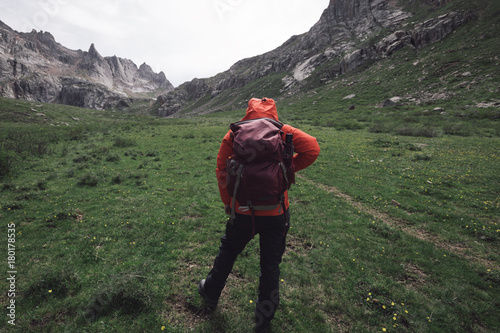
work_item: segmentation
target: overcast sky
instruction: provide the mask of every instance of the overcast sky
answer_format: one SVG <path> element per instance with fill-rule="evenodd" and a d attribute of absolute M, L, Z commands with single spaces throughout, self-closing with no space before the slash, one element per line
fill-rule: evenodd
<path fill-rule="evenodd" d="M 193 79 L 210 77 L 228 69 L 239 60 L 264 53 L 278 47 L 292 36 L 306 32 L 319 20 L 322 13 L 328 6 L 329 0 L 133 0 L 0 0 L 0 19 L 16 31 L 29 32 L 33 29 L 47 31 L 54 35 L 57 42 L 70 49 L 87 51 L 93 42 L 101 56 L 116 56 L 133 60 L 138 66 L 145 62 L 152 67 L 155 72 L 163 71 L 174 86 Z"/>

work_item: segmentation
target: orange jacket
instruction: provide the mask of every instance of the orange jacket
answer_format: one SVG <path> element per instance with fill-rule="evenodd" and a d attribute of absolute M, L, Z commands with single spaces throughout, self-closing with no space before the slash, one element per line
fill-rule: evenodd
<path fill-rule="evenodd" d="M 296 153 L 293 158 L 293 163 L 296 171 L 302 170 L 312 164 L 318 157 L 320 149 L 316 139 L 302 131 L 291 126 L 285 124 L 282 129 L 284 139 L 287 133 L 293 133 L 293 144 Z M 228 131 L 224 137 L 219 150 L 217 158 L 217 165 L 216 172 L 220 194 L 224 205 L 230 205 L 231 199 L 226 188 L 226 176 L 224 171 L 227 164 L 227 160 L 233 153 L 231 131 Z M 253 98 L 249 102 L 245 117 L 241 120 L 247 120 L 259 118 L 270 118 L 279 121 L 276 106 L 274 100 L 266 98 L 262 99 Z M 274 210 L 268 211 L 255 211 L 255 216 L 274 216 L 283 214 L 281 207 L 279 207 Z M 235 212 L 241 214 L 252 215 L 248 210 L 244 211 L 239 210 L 239 205 L 236 200 Z M 289 193 L 285 192 L 285 207 L 289 208 L 288 194 Z"/>

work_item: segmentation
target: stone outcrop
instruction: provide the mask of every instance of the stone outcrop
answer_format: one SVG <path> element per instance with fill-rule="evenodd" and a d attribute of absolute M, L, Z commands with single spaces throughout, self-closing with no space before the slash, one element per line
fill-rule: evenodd
<path fill-rule="evenodd" d="M 164 101 L 159 109 L 159 116 L 171 115 L 182 109 L 187 102 L 208 96 L 214 98 L 224 91 L 240 88 L 258 79 L 271 74 L 285 74 L 282 83 L 281 92 L 290 94 L 299 89 L 304 81 L 312 75 L 321 67 L 321 77 L 325 80 L 341 75 L 358 68 L 368 62 L 384 58 L 405 47 L 421 48 L 443 39 L 463 24 L 474 17 L 474 13 L 452 12 L 416 25 L 412 30 L 405 30 L 408 19 L 413 16 L 398 6 L 396 1 L 382 0 L 331 0 L 328 7 L 323 13 L 319 21 L 305 34 L 293 37 L 276 49 L 262 55 L 242 60 L 236 63 L 228 70 L 212 78 L 193 80 L 182 85 L 156 102 L 159 104 Z M 429 6 L 440 7 L 450 0 L 420 0 Z M 192 112 L 201 112 L 199 109 Z"/>
<path fill-rule="evenodd" d="M 146 63 L 138 67 L 130 60 L 117 57 L 102 57 L 92 43 L 87 52 L 79 50 L 70 50 L 59 44 L 50 33 L 34 30 L 29 33 L 19 33 L 0 21 L 0 96 L 52 103 L 59 103 L 89 108 L 102 109 L 123 105 L 120 99 L 149 98 L 161 95 L 173 90 L 173 86 L 167 79 L 163 71 L 157 74 Z"/>

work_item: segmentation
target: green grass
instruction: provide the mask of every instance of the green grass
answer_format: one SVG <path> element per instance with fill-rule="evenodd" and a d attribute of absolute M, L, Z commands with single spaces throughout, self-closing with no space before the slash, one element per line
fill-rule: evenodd
<path fill-rule="evenodd" d="M 202 303 L 196 285 L 210 271 L 226 221 L 215 178 L 216 153 L 230 123 L 243 117 L 246 98 L 268 96 L 277 100 L 280 119 L 317 137 L 322 150 L 316 164 L 303 171 L 290 192 L 292 224 L 283 261 L 281 289 L 282 301 L 273 324 L 273 332 L 500 332 L 499 201 L 500 165 L 500 128 L 498 107 L 482 108 L 480 103 L 498 102 L 499 48 L 498 1 L 450 1 L 448 8 L 477 10 L 478 17 L 441 42 L 419 50 L 408 48 L 335 79 L 326 75 L 331 64 L 325 64 L 305 82 L 301 91 L 285 98 L 279 96 L 282 75 L 268 76 L 237 90 L 191 102 L 184 111 L 190 118 L 158 119 L 148 116 L 153 110 L 151 103 L 137 102 L 127 112 L 99 111 L 0 98 L 0 218 L 5 244 L 15 236 L 16 302 L 16 327 L 8 324 L 9 285 L 7 277 L 9 254 L 5 245 L 1 303 L 4 313 L 0 322 L 0 331 L 27 332 L 251 332 L 259 276 L 258 239 L 250 243 L 237 260 L 215 316 L 210 319 L 199 312 Z M 440 14 L 412 1 L 415 21 Z M 395 106 L 381 107 L 386 100 L 398 95 L 402 99 Z M 196 117 L 190 112 L 200 110 L 217 112 Z"/>
<path fill-rule="evenodd" d="M 16 267 L 16 327 L 7 323 L 8 282 L 2 278 L 2 330 L 18 332 L 58 332 L 159 331 L 174 332 L 251 332 L 259 271 L 257 238 L 238 258 L 221 300 L 220 307 L 212 319 L 198 313 L 202 303 L 197 291 L 197 282 L 206 276 L 216 255 L 226 221 L 215 180 L 215 157 L 229 122 L 242 117 L 242 110 L 189 119 L 158 119 L 43 104 L 42 108 L 51 121 L 30 121 L 5 116 L 31 107 L 32 103 L 2 99 L 2 149 L 15 157 L 11 170 L 0 182 L 0 213 L 3 237 L 8 238 L 8 224 L 15 224 Z M 311 104 L 311 117 L 301 117 L 299 112 L 308 102 L 286 101 L 277 103 L 281 118 L 317 137 L 323 151 L 315 164 L 304 171 L 290 192 L 292 223 L 282 267 L 282 301 L 273 324 L 274 331 L 301 332 L 401 332 L 491 332 L 499 330 L 500 273 L 498 264 L 499 242 L 499 137 L 472 136 L 420 137 L 370 132 L 368 126 L 352 129 L 321 126 L 321 109 Z M 28 143 L 18 145 L 19 151 L 6 149 L 16 128 L 26 133 L 37 133 L 35 138 L 17 135 Z M 48 148 L 42 153 L 27 148 L 45 138 Z M 67 126 L 51 126 L 59 121 L 80 118 Z M 484 128 L 491 131 L 498 123 L 489 121 Z M 65 139 L 79 128 L 82 134 Z"/>

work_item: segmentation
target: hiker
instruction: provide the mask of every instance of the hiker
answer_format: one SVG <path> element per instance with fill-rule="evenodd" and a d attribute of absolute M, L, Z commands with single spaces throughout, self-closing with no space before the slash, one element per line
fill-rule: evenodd
<path fill-rule="evenodd" d="M 240 202 L 234 197 L 233 188 L 229 189 L 228 158 L 231 164 L 231 159 L 236 153 L 232 146 L 236 136 L 231 129 L 224 137 L 218 154 L 216 172 L 221 198 L 224 204 L 226 214 L 230 215 L 213 267 L 206 278 L 200 281 L 198 288 L 200 295 L 204 298 L 208 312 L 212 312 L 216 309 L 219 298 L 236 259 L 251 239 L 258 234 L 260 238 L 260 272 L 259 291 L 255 314 L 257 332 L 267 332 L 279 302 L 279 268 L 285 248 L 285 242 L 290 223 L 288 194 L 285 189 L 276 203 L 270 206 L 265 206 L 264 210 L 244 202 Z M 319 155 L 320 148 L 315 138 L 289 125 L 284 125 L 278 121 L 278 114 L 274 100 L 268 98 L 260 99 L 254 98 L 249 101 L 245 117 L 235 125 L 261 121 L 264 126 L 283 126 L 277 130 L 284 140 L 287 134 L 293 134 L 293 148 L 295 152 L 290 157 L 291 170 L 299 171 L 311 165 Z M 252 184 L 266 189 L 271 185 L 267 183 Z M 287 177 L 292 178 L 289 182 L 294 180 L 293 173 Z M 232 128 L 237 130 L 239 127 L 232 124 Z M 243 184 L 245 179 L 240 179 Z M 239 146 L 237 150 L 243 149 Z"/>

